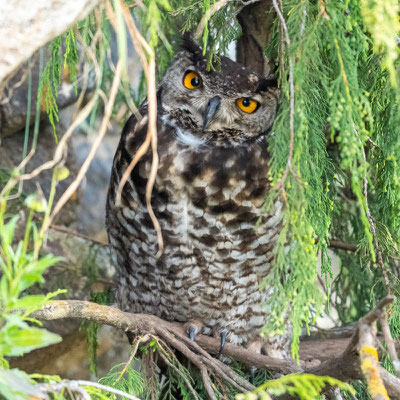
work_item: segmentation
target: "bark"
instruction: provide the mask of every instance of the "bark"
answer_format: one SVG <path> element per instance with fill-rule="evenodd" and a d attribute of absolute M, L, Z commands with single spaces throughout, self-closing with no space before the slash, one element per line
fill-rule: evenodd
<path fill-rule="evenodd" d="M 238 20 L 242 28 L 243 33 L 237 43 L 237 61 L 240 63 L 249 67 L 256 72 L 267 77 L 272 71 L 272 66 L 270 60 L 264 57 L 264 50 L 271 38 L 271 29 L 273 18 L 275 17 L 271 0 L 262 0 L 262 1 L 248 5 L 238 14 Z"/>
<path fill-rule="evenodd" d="M 387 399 L 386 389 L 391 398 L 400 399 L 400 379 L 384 370 L 379 364 L 376 349 L 376 322 L 380 317 L 384 317 L 384 308 L 394 300 L 394 296 L 388 296 L 379 303 L 377 307 L 359 321 L 349 342 L 344 351 L 335 355 L 323 362 L 308 366 L 305 362 L 299 366 L 293 361 L 276 359 L 255 353 L 235 345 L 226 344 L 222 355 L 231 356 L 248 365 L 285 374 L 297 372 L 305 372 L 321 376 L 330 376 L 345 381 L 366 378 L 373 400 Z M 219 352 L 219 339 L 196 334 L 195 341 L 190 341 L 181 324 L 168 322 L 151 315 L 125 313 L 115 308 L 82 301 L 70 301 L 53 301 L 41 310 L 32 314 L 33 317 L 44 320 L 52 320 L 68 318 L 80 318 L 113 326 L 126 332 L 131 332 L 135 335 L 147 335 L 158 337 L 179 351 L 202 371 L 204 379 L 208 382 L 205 368 L 243 391 L 250 391 L 255 388 L 218 359 L 209 356 Z M 371 358 L 366 363 L 366 357 Z"/>

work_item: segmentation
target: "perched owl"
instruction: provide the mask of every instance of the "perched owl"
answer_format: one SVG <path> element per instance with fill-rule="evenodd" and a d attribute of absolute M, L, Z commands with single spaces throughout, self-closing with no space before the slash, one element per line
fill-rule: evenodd
<path fill-rule="evenodd" d="M 121 204 L 116 205 L 116 194 L 120 180 L 146 135 L 147 129 L 147 102 L 143 103 L 140 112 L 144 117 L 139 121 L 132 115 L 124 127 L 114 161 L 107 203 L 107 224 L 110 243 L 117 253 L 119 273 L 117 295 L 117 303 L 121 309 L 128 312 L 153 314 L 167 320 L 183 322 L 191 339 L 198 332 L 221 337 L 221 346 L 227 340 L 235 344 L 244 344 L 256 351 L 280 358 L 286 357 L 290 339 L 289 335 L 263 340 L 259 335 L 268 315 L 262 307 L 274 288 L 259 290 L 259 284 L 271 269 L 274 256 L 272 251 L 280 231 L 280 202 L 275 203 L 275 209 L 268 213 L 262 210 L 262 205 L 269 186 L 267 177 L 269 157 L 266 138 L 273 124 L 278 104 L 278 93 L 275 80 L 268 79 L 222 56 L 220 69 L 208 71 L 201 49 L 192 42 L 187 41 L 166 72 L 158 88 L 158 113 L 157 117 L 159 168 L 152 196 L 152 206 L 161 226 L 165 248 L 161 257 L 157 258 L 157 236 L 146 207 L 145 190 L 152 159 L 151 151 L 141 159 L 123 188 Z"/>

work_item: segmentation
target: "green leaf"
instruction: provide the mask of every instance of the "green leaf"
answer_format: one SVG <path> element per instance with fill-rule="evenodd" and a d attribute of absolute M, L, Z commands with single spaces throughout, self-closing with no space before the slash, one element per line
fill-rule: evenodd
<path fill-rule="evenodd" d="M 16 309 L 28 310 L 39 309 L 43 305 L 46 300 L 47 297 L 44 295 L 29 295 L 18 299 L 10 305 L 11 308 Z"/>
<path fill-rule="evenodd" d="M 0 331 L 0 355 L 5 356 L 18 356 L 36 349 L 60 342 L 63 339 L 58 335 L 47 331 L 47 330 L 29 326 L 28 324 L 23 321 L 16 315 L 6 315 L 7 322 Z"/>
<path fill-rule="evenodd" d="M 38 398 L 42 398 L 43 394 L 34 386 L 33 382 L 27 374 L 17 369 L 13 369 L 9 370 L 0 370 L 0 393 L 5 399 L 10 400 L 25 400 L 37 396 Z"/>
<path fill-rule="evenodd" d="M 51 255 L 48 255 L 38 260 L 32 262 L 24 267 L 24 272 L 18 284 L 19 292 L 21 292 L 31 286 L 37 282 L 43 282 L 43 273 L 50 267 L 54 265 L 62 259 L 59 257 L 55 257 Z"/>
<path fill-rule="evenodd" d="M 14 233 L 19 216 L 15 214 L 8 223 L 3 225 L 1 232 L 2 243 L 2 247 L 6 247 L 11 246 L 12 241 L 14 236 Z"/>

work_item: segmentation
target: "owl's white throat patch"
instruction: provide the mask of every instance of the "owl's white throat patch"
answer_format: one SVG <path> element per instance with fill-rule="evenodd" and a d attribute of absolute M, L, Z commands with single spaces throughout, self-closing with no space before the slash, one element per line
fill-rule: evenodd
<path fill-rule="evenodd" d="M 161 118 L 162 122 L 174 128 L 176 137 L 179 142 L 187 146 L 191 149 L 196 150 L 202 148 L 206 143 L 206 139 L 197 137 L 190 132 L 182 129 L 178 127 L 176 123 L 169 118 L 168 115 L 163 115 Z"/>
<path fill-rule="evenodd" d="M 188 131 L 180 129 L 181 128 L 176 127 L 176 136 L 178 141 L 183 144 L 186 145 L 192 149 L 197 149 L 204 145 L 205 145 L 206 141 L 204 138 L 199 138 L 194 135 Z"/>

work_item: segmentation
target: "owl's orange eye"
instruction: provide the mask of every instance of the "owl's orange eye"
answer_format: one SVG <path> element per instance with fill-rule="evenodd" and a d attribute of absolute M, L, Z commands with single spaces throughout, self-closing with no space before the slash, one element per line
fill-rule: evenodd
<path fill-rule="evenodd" d="M 243 111 L 247 113 L 252 113 L 256 111 L 259 105 L 259 104 L 257 101 L 247 97 L 243 98 L 240 98 L 236 100 L 236 103 L 239 108 Z"/>
<path fill-rule="evenodd" d="M 187 71 L 185 75 L 183 81 L 184 86 L 189 89 L 199 89 L 202 85 L 202 80 L 200 76 L 200 75 L 195 72 L 191 71 Z"/>

